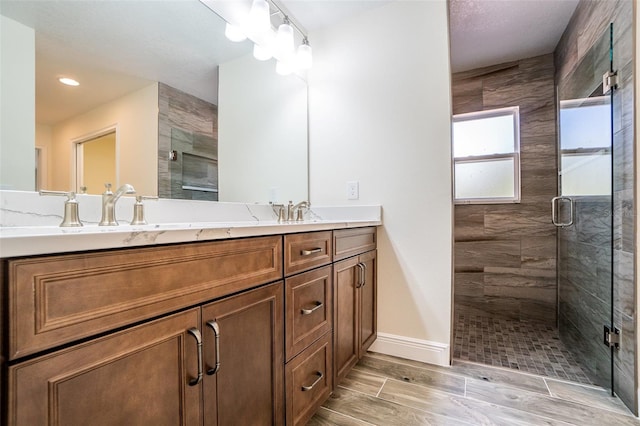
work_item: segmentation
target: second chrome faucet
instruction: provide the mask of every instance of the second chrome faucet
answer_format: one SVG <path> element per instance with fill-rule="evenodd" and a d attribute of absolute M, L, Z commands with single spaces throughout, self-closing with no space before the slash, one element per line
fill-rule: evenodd
<path fill-rule="evenodd" d="M 125 194 L 134 194 L 135 190 L 133 186 L 129 184 L 122 185 L 115 193 L 111 191 L 111 183 L 105 183 L 106 190 L 102 195 L 102 217 L 99 223 L 100 226 L 117 226 L 118 224 L 115 214 L 115 209 L 116 203 L 121 196 Z"/>

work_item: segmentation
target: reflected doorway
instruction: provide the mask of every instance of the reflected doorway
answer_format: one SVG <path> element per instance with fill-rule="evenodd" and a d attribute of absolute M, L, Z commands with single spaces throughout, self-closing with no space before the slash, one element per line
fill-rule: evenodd
<path fill-rule="evenodd" d="M 75 146 L 76 160 L 76 192 L 80 193 L 97 194 L 104 193 L 105 183 L 110 183 L 117 188 L 116 132 L 114 128 L 104 133 L 76 142 Z"/>

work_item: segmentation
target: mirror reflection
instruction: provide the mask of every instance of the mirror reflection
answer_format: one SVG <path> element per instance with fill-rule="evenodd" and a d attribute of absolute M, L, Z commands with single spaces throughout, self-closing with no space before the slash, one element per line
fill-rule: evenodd
<path fill-rule="evenodd" d="M 16 88 L 16 94 L 3 94 L 2 102 L 9 106 L 26 93 L 18 88 L 35 86 L 35 107 L 7 125 L 3 114 L 2 152 L 12 154 L 11 163 L 21 165 L 9 171 L 3 159 L 2 189 L 33 189 L 72 190 L 96 194 L 103 193 L 102 181 L 111 176 L 113 186 L 131 183 L 140 195 L 157 195 L 161 197 L 246 202 L 278 202 L 307 199 L 307 87 L 298 76 L 281 76 L 275 73 L 273 61 L 261 62 L 252 58 L 250 42 L 233 43 L 224 38 L 224 21 L 197 0 L 152 2 L 138 1 L 110 2 L 55 2 L 3 0 L 1 4 L 2 24 L 2 83 Z M 89 149 L 89 142 L 106 135 L 112 135 L 112 151 Z M 78 80 L 79 86 L 66 86 L 57 81 L 61 76 Z M 103 167 L 99 161 L 115 157 L 115 164 Z M 29 48 L 36 58 L 30 74 L 29 69 Z M 7 68 L 10 63 L 24 71 L 19 75 Z M 10 36 L 14 49 L 4 49 Z"/>

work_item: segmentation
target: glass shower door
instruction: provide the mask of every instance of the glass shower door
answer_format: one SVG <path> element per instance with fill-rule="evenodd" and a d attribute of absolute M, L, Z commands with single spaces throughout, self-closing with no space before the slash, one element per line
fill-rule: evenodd
<path fill-rule="evenodd" d="M 612 27 L 593 46 L 569 77 L 563 80 L 558 88 L 559 114 L 558 186 L 559 196 L 552 200 L 553 223 L 558 227 L 558 320 L 561 339 L 570 349 L 594 384 L 612 389 L 612 347 L 604 344 L 604 340 L 615 340 L 615 335 L 606 334 L 605 327 L 612 329 L 613 298 L 612 253 L 613 234 L 612 163 L 613 158 L 612 133 L 613 123 L 612 99 L 614 90 L 609 87 L 612 68 Z"/>

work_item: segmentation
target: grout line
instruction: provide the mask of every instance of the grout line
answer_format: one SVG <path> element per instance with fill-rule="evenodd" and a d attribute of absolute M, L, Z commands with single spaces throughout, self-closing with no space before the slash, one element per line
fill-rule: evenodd
<path fill-rule="evenodd" d="M 388 378 L 385 377 L 385 379 L 383 383 L 380 387 L 380 388 L 376 394 L 376 395 L 374 396 L 379 397 L 380 394 L 384 386 L 387 382 Z"/>
<path fill-rule="evenodd" d="M 349 418 L 367 425 L 375 426 L 375 425 L 366 421 L 352 416 L 335 410 L 330 409 L 322 405 L 320 408 L 324 409 L 330 412 Z"/>

